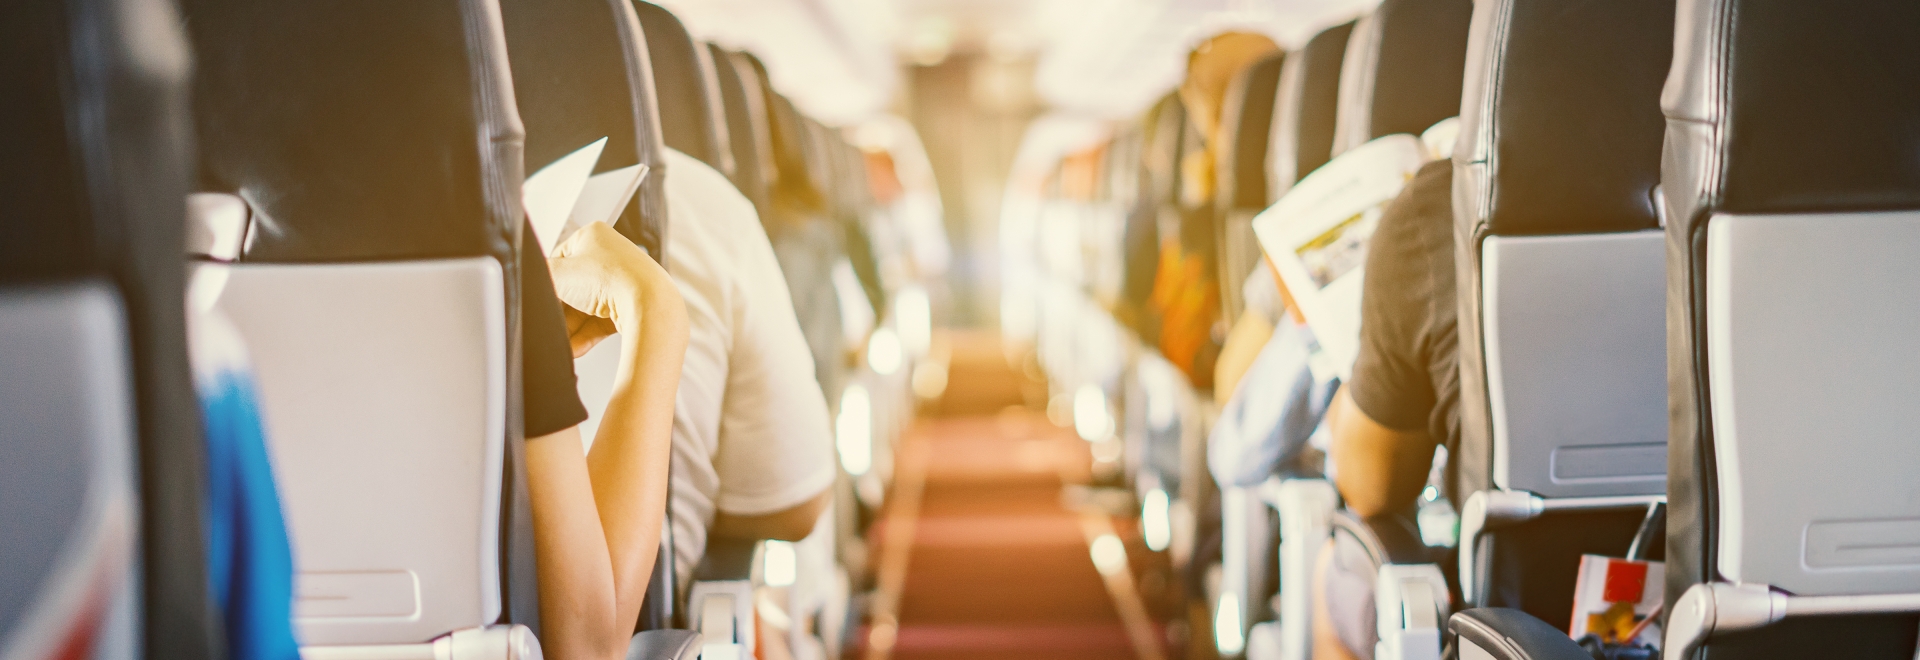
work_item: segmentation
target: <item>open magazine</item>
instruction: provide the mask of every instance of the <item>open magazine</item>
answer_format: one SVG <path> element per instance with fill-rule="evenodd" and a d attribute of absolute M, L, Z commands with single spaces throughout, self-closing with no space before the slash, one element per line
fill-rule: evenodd
<path fill-rule="evenodd" d="M 1419 138 L 1404 133 L 1380 137 L 1337 157 L 1308 175 L 1272 206 L 1254 218 L 1252 225 L 1265 253 L 1273 263 L 1321 347 L 1323 363 L 1343 379 L 1349 376 L 1359 348 L 1362 287 L 1367 246 L 1386 204 L 1396 197 L 1426 159 L 1427 151 Z"/>
<path fill-rule="evenodd" d="M 601 138 L 547 165 L 527 178 L 523 185 L 523 205 L 544 254 L 551 256 L 556 247 L 578 229 L 594 222 L 602 222 L 611 226 L 636 192 L 650 169 L 644 164 L 638 164 L 597 174 L 592 173 L 608 140 Z"/>

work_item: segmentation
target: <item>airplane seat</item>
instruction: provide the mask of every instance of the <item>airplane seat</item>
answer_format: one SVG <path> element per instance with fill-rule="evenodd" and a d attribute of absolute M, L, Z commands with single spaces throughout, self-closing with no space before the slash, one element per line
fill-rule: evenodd
<path fill-rule="evenodd" d="M 1284 54 L 1277 53 L 1253 63 L 1231 81 L 1225 91 L 1221 115 L 1221 146 L 1216 152 L 1217 189 L 1214 204 L 1216 272 L 1222 322 L 1231 328 L 1244 312 L 1243 285 L 1254 272 L 1264 272 L 1260 247 L 1250 220 L 1267 206 L 1265 169 L 1274 101 Z M 1222 597 L 1232 593 L 1242 640 L 1253 623 L 1267 618 L 1266 588 L 1268 559 L 1275 549 L 1268 509 L 1260 500 L 1255 489 L 1221 485 L 1221 509 Z M 1223 399 L 1230 393 L 1216 392 Z"/>
<path fill-rule="evenodd" d="M 218 303 L 250 346 L 297 563 L 295 621 L 305 657 L 538 657 L 538 602 L 520 422 L 519 326 L 522 144 L 498 6 L 490 1 L 351 4 L 248 0 L 193 0 L 184 3 L 194 39 L 195 99 L 203 189 L 242 202 L 232 250 L 197 266 L 198 276 L 225 279 Z"/>
<path fill-rule="evenodd" d="M 714 44 L 707 44 L 711 57 L 714 62 L 733 166 L 730 177 L 734 184 L 753 204 L 761 216 L 768 212 L 767 187 L 770 180 L 770 163 L 765 160 L 769 149 L 764 104 L 759 97 L 759 89 L 741 69 L 745 64 L 739 61 L 740 57 Z"/>
<path fill-rule="evenodd" d="M 0 658 L 125 657 L 210 658 L 219 647 L 220 614 L 209 590 L 203 521 L 206 449 L 188 354 L 181 252 L 189 161 L 186 48 L 171 5 L 135 0 L 97 0 L 78 2 L 17 2 L 0 7 L 0 85 L 9 96 L 0 120 L 0 204 L 0 380 L 0 558 Z"/>
<path fill-rule="evenodd" d="M 1920 571 L 1913 560 L 1914 520 L 1920 516 L 1907 474 L 1920 457 L 1905 428 L 1917 421 L 1909 406 L 1886 405 L 1888 395 L 1920 388 L 1911 335 L 1917 319 L 1903 296 L 1920 282 L 1910 250 L 1920 240 L 1920 170 L 1914 162 L 1920 94 L 1891 82 L 1920 76 L 1920 7 L 1863 2 L 1804 4 L 1680 0 L 1672 58 L 1661 99 L 1665 125 L 1659 200 L 1665 230 L 1668 406 L 1668 512 L 1662 656 L 1668 659 L 1821 657 L 1912 658 L 1920 619 Z M 1499 658 L 1542 657 L 1542 646 L 1485 648 Z"/>
<path fill-rule="evenodd" d="M 694 39 L 680 19 L 664 7 L 641 0 L 633 0 L 650 52 L 662 128 L 667 146 L 693 157 L 731 177 L 735 166 L 715 63 L 707 47 Z"/>
<path fill-rule="evenodd" d="M 1634 0 L 1576 7 L 1535 0 L 1498 0 L 1476 5 L 1454 166 L 1455 261 L 1458 281 L 1461 439 L 1452 459 L 1454 501 L 1461 502 L 1458 581 L 1465 606 L 1517 608 L 1566 629 L 1582 554 L 1624 556 L 1649 508 L 1664 500 L 1666 482 L 1663 245 L 1654 199 L 1659 177 L 1662 126 L 1657 97 L 1672 55 L 1673 0 Z"/>
<path fill-rule="evenodd" d="M 1266 202 L 1269 206 L 1292 188 L 1294 184 L 1330 160 L 1335 126 L 1340 73 L 1353 21 L 1322 30 L 1300 48 L 1287 53 L 1282 60 L 1275 91 L 1266 157 Z M 1331 483 L 1324 479 L 1296 477 L 1270 480 L 1258 489 L 1260 500 L 1277 514 L 1279 543 L 1276 565 L 1280 592 L 1273 608 L 1276 622 L 1252 625 L 1248 633 L 1248 656 L 1256 660 L 1273 657 L 1305 660 L 1310 651 L 1311 602 L 1306 583 L 1330 529 L 1338 498 Z"/>
<path fill-rule="evenodd" d="M 514 79 L 516 103 L 525 131 L 525 169 L 534 172 L 595 141 L 608 140 L 595 166 L 595 174 L 640 164 L 648 169 L 638 190 L 612 224 L 630 239 L 666 240 L 667 229 L 664 181 L 665 149 L 661 135 L 647 41 L 629 0 L 577 0 L 556 3 L 507 0 L 500 5 Z M 678 610 L 672 547 L 671 510 L 662 531 L 661 545 L 636 630 L 652 631 L 674 628 Z M 618 341 L 607 341 L 577 360 L 582 401 L 601 403 L 609 396 L 622 351 Z M 664 242 L 641 246 L 665 267 Z M 597 406 L 590 421 L 580 427 L 590 442 L 600 414 Z"/>
<path fill-rule="evenodd" d="M 1321 30 L 1301 48 L 1286 54 L 1277 85 L 1267 157 L 1267 205 L 1274 203 L 1296 183 L 1331 158 L 1334 135 L 1341 66 L 1354 21 Z"/>
<path fill-rule="evenodd" d="M 747 51 L 733 51 L 728 53 L 728 59 L 742 87 L 744 103 L 741 109 L 750 132 L 741 136 L 739 140 L 749 140 L 754 158 L 748 166 L 753 166 L 760 184 L 743 192 L 759 191 L 760 197 L 748 197 L 758 205 L 763 223 L 771 220 L 773 190 L 780 183 L 781 153 L 776 145 L 777 95 L 771 90 L 770 79 L 764 64 L 758 57 Z M 739 120 L 729 117 L 730 127 Z M 736 149 L 740 148 L 741 141 L 735 141 Z M 736 160 L 737 173 L 742 165 Z"/>
<path fill-rule="evenodd" d="M 860 295 L 854 302 L 867 307 L 866 313 L 860 315 L 866 322 L 861 324 L 870 332 L 886 312 L 887 291 L 881 279 L 879 263 L 868 222 L 871 199 L 866 187 L 864 160 L 839 130 L 807 117 L 810 155 L 817 163 L 823 176 L 828 205 L 844 231 L 843 252 L 854 272 Z M 853 346 L 864 346 L 866 337 L 861 337 Z"/>
<path fill-rule="evenodd" d="M 1244 308 L 1241 284 L 1259 267 L 1261 258 L 1258 240 L 1251 229 L 1251 218 L 1268 205 L 1265 169 L 1277 84 L 1285 55 L 1277 53 L 1250 65 L 1230 82 L 1225 92 L 1221 113 L 1222 141 L 1214 171 L 1219 172 L 1215 206 L 1219 226 L 1216 231 L 1218 276 L 1222 314 L 1230 326 Z"/>
<path fill-rule="evenodd" d="M 1466 0 L 1386 0 L 1353 24 L 1340 66 L 1331 154 L 1333 158 L 1383 136 L 1420 133 L 1459 112 L 1469 26 L 1474 4 Z M 1394 615 L 1378 617 L 1381 629 L 1375 658 L 1439 658 L 1443 621 L 1452 608 L 1451 589 L 1444 572 L 1428 553 L 1406 558 L 1419 563 L 1400 563 L 1402 555 L 1383 555 L 1373 596 L 1380 612 Z M 1390 547 L 1381 540 L 1395 536 L 1402 520 L 1397 516 L 1383 516 L 1343 526 L 1341 530 L 1369 547 Z M 1283 566 L 1282 584 L 1310 585 L 1312 565 L 1295 565 L 1290 572 Z M 1304 517 L 1311 519 L 1327 514 L 1315 511 Z M 1295 619 L 1311 619 L 1311 613 Z"/>
<path fill-rule="evenodd" d="M 1330 154 L 1337 155 L 1381 136 L 1399 133 L 1419 134 L 1438 121 L 1457 114 L 1469 22 L 1474 4 L 1469 0 L 1386 0 L 1356 22 L 1347 40 L 1338 87 L 1336 126 Z"/>
<path fill-rule="evenodd" d="M 1416 118 L 1432 117 L 1424 125 L 1408 119 L 1382 120 L 1378 132 L 1371 128 L 1378 96 L 1394 99 L 1394 110 L 1408 112 L 1447 105 L 1426 97 L 1444 93 L 1445 86 L 1424 80 L 1447 72 L 1433 73 L 1431 61 L 1445 63 L 1449 37 L 1445 32 L 1458 8 L 1448 0 L 1409 8 L 1394 2 L 1376 9 L 1374 15 L 1324 29 L 1281 60 L 1268 129 L 1265 195 L 1268 206 L 1283 197 L 1295 184 L 1346 149 L 1397 130 L 1417 132 L 1453 111 L 1419 113 Z M 1280 592 L 1274 602 L 1275 622 L 1249 626 L 1249 655 L 1303 660 L 1311 654 L 1311 572 L 1330 533 L 1339 500 L 1333 485 L 1325 479 L 1296 477 L 1271 480 L 1257 491 L 1260 501 L 1275 512 L 1280 540 L 1276 564 Z M 1341 144 L 1340 131 L 1357 132 L 1350 144 Z M 1384 94 L 1374 92 L 1381 76 L 1390 81 Z M 1394 47 L 1382 63 L 1382 41 Z M 1355 37 L 1356 29 L 1369 34 L 1364 38 Z M 1423 27 L 1402 27 L 1419 21 Z M 1417 86 L 1418 91 L 1399 91 Z"/>
<path fill-rule="evenodd" d="M 524 166 L 528 175 L 603 137 L 608 141 L 594 169 L 596 174 L 637 164 L 647 167 L 648 175 L 613 225 L 664 265 L 667 213 L 664 197 L 665 158 L 648 41 L 639 31 L 633 12 L 613 2 L 575 2 L 557 6 L 532 6 L 523 0 L 507 0 L 500 5 L 511 56 L 516 103 L 526 135 Z"/>
<path fill-rule="evenodd" d="M 1903 82 L 1920 77 L 1920 5 L 1855 1 L 1812 4 L 1713 0 L 1681 0 L 1672 66 L 1662 99 L 1667 122 L 1662 177 L 1666 206 L 1670 424 L 1666 658 L 1795 657 L 1906 658 L 1913 657 L 1920 598 L 1920 503 L 1909 468 L 1920 463 L 1920 445 L 1911 441 L 1918 409 L 1896 403 L 1901 394 L 1920 390 L 1920 354 L 1912 350 L 1919 307 L 1907 303 L 1920 280 L 1914 253 L 1920 241 L 1919 93 Z"/>

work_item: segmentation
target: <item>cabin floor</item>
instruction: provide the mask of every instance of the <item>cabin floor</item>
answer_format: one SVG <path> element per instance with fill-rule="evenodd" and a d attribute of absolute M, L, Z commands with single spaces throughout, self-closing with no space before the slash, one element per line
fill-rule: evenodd
<path fill-rule="evenodd" d="M 878 588 L 869 605 L 869 623 L 857 632 L 852 656 L 875 660 L 941 660 L 967 658 L 1133 658 L 1155 660 L 1181 657 L 1185 606 L 1175 590 L 1165 554 L 1148 551 L 1134 527 L 1131 498 L 1118 489 L 1091 489 L 1093 461 L 1087 444 L 1070 429 L 1051 423 L 1044 412 L 1045 384 L 1011 366 L 996 337 L 952 335 L 949 386 L 940 399 L 928 402 L 901 442 L 893 490 L 871 533 Z"/>

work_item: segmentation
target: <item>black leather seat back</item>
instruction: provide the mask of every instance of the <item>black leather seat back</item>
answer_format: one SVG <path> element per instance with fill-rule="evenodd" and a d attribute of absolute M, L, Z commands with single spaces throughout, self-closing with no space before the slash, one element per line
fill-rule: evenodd
<path fill-rule="evenodd" d="M 1336 155 L 1380 136 L 1399 133 L 1420 134 L 1433 124 L 1458 112 L 1468 28 L 1473 6 L 1472 0 L 1384 0 L 1368 15 L 1358 21 L 1350 37 L 1342 66 L 1337 127 L 1331 153 Z"/>
<path fill-rule="evenodd" d="M 1335 129 L 1342 62 L 1354 23 L 1348 22 L 1321 31 L 1300 49 L 1286 54 L 1278 82 L 1268 154 L 1267 205 L 1275 202 L 1302 178 L 1330 160 Z"/>
<path fill-rule="evenodd" d="M 529 174 L 596 140 L 609 139 L 595 169 L 597 173 L 645 163 L 651 171 L 614 226 L 647 249 L 657 259 L 664 259 L 662 250 L 667 223 L 663 184 L 666 166 L 647 41 L 629 0 L 564 0 L 557 2 L 506 0 L 500 4 L 511 60 L 517 107 L 526 131 L 525 168 Z"/>
<path fill-rule="evenodd" d="M 729 173 L 734 167 L 715 64 L 705 45 L 694 40 L 681 21 L 665 8 L 640 0 L 634 0 L 633 4 L 645 32 L 651 56 L 661 115 L 661 123 L 667 145 L 699 160 L 724 173 Z"/>
<path fill-rule="evenodd" d="M 1718 579 L 1764 584 L 1802 596 L 1915 592 L 1918 578 L 1909 555 L 1851 555 L 1842 547 L 1877 548 L 1900 534 L 1877 521 L 1910 521 L 1920 515 L 1908 478 L 1893 475 L 1914 462 L 1911 407 L 1885 399 L 1913 390 L 1915 255 L 1920 252 L 1920 90 L 1909 82 L 1920 78 L 1920 4 L 1853 1 L 1805 3 L 1740 0 L 1680 0 L 1673 66 L 1662 97 L 1666 128 L 1662 181 L 1666 205 L 1670 455 L 1667 596 L 1670 604 L 1692 584 Z M 1700 652 L 1715 658 L 1805 657 L 1904 658 L 1914 653 L 1916 615 L 1792 617 L 1757 630 L 1713 635 Z M 1737 446 L 1741 461 L 1719 452 Z"/>
<path fill-rule="evenodd" d="M 1276 89 L 1285 55 L 1277 53 L 1250 65 L 1228 85 L 1222 106 L 1220 144 L 1217 150 L 1215 216 L 1222 225 L 1216 230 L 1221 310 L 1229 325 L 1239 316 L 1244 304 L 1241 285 L 1260 262 L 1260 247 L 1250 225 L 1251 217 L 1267 206 L 1266 166 Z"/>
<path fill-rule="evenodd" d="M 49 657 L 79 640 L 105 656 L 135 653 L 117 642 L 138 643 L 151 658 L 219 658 L 219 623 L 207 580 L 202 514 L 205 455 L 201 418 L 188 360 L 183 294 L 184 201 L 191 169 L 187 89 L 190 59 L 172 5 L 142 0 L 79 0 L 62 2 L 28 1 L 0 4 L 0 163 L 0 333 L 0 502 L 0 557 L 0 656 Z M 135 620 L 93 606 L 137 594 Z M 33 631 L 21 627 L 27 616 L 46 616 Z"/>
<path fill-rule="evenodd" d="M 1228 85 L 1222 106 L 1221 139 L 1217 167 L 1218 179 L 1216 206 L 1220 208 L 1264 208 L 1267 204 L 1265 165 L 1277 86 L 1284 55 L 1277 53 L 1251 64 Z"/>
<path fill-rule="evenodd" d="M 498 26 L 497 6 L 483 1 L 412 3 L 189 0 L 184 4 L 193 36 L 197 70 L 194 87 L 203 190 L 237 193 L 254 212 L 244 248 L 244 261 L 303 263 L 492 256 L 511 271 L 522 215 L 517 187 L 522 177 L 522 132 L 500 34 L 473 33 L 468 26 L 480 14 L 494 14 L 489 24 Z"/>
<path fill-rule="evenodd" d="M 1479 9 L 1489 20 L 1476 22 L 1462 104 L 1455 191 L 1464 235 L 1540 235 L 1635 231 L 1659 228 L 1652 190 L 1659 184 L 1659 157 L 1664 124 L 1658 101 L 1672 53 L 1673 0 L 1646 0 L 1573 8 L 1559 3 L 1522 0 L 1496 0 Z"/>

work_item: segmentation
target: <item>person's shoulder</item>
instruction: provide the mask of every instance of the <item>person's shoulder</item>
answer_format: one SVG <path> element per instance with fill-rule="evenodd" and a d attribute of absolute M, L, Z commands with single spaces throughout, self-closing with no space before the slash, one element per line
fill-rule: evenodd
<path fill-rule="evenodd" d="M 1450 185 L 1453 174 L 1453 161 L 1448 158 L 1440 158 L 1426 162 L 1417 170 L 1414 178 L 1416 182 L 1424 181 L 1431 185 L 1436 183 Z"/>
<path fill-rule="evenodd" d="M 750 203 L 725 175 L 704 162 L 680 151 L 669 148 L 666 152 L 667 158 L 666 186 L 670 194 L 679 191 L 695 195 L 694 201 L 704 206 L 719 202 L 727 206 L 752 208 Z"/>
<path fill-rule="evenodd" d="M 1451 218 L 1451 203 L 1453 172 L 1453 165 L 1450 159 L 1438 159 L 1422 165 L 1417 171 L 1404 190 L 1403 199 L 1411 203 L 1411 212 L 1423 215 L 1444 214 Z"/>
<path fill-rule="evenodd" d="M 1432 241 L 1420 238 L 1439 231 L 1451 235 L 1452 219 L 1452 187 L 1453 171 L 1451 160 L 1439 159 L 1423 165 L 1392 202 L 1383 210 L 1377 242 L 1388 251 L 1420 250 Z"/>
<path fill-rule="evenodd" d="M 751 202 L 744 197 L 723 174 L 701 161 L 678 151 L 669 149 L 666 186 L 671 215 L 677 216 L 691 214 L 692 218 L 670 217 L 671 234 L 686 231 L 695 232 L 727 245 L 737 245 L 742 236 L 754 233 L 764 233 L 757 212 Z"/>

